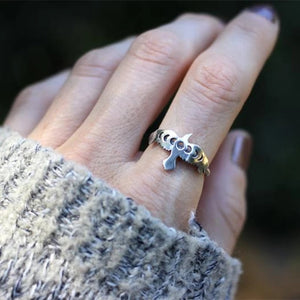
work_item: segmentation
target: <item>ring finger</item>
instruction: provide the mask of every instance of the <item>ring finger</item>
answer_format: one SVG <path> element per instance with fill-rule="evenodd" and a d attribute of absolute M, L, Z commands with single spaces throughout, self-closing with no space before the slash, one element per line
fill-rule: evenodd
<path fill-rule="evenodd" d="M 69 77 L 56 96 L 53 102 L 42 119 L 28 137 L 37 140 L 45 146 L 55 148 L 59 146 L 69 138 L 72 134 L 81 124 L 92 109 L 100 94 L 104 88 L 111 75 L 125 54 L 134 38 L 129 38 L 108 46 L 88 52 L 79 59 L 73 68 Z"/>

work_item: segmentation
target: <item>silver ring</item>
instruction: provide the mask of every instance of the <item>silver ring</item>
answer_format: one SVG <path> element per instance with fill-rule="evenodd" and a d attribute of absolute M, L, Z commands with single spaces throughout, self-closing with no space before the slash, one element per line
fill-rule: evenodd
<path fill-rule="evenodd" d="M 180 138 L 173 130 L 169 130 L 158 129 L 150 135 L 149 140 L 149 144 L 155 142 L 161 146 L 164 150 L 171 151 L 171 153 L 168 158 L 163 161 L 163 165 L 165 170 L 171 170 L 175 169 L 176 165 L 176 160 L 178 156 L 184 161 L 189 163 L 197 167 L 198 172 L 206 175 L 210 175 L 209 164 L 208 159 L 204 152 L 199 145 L 193 144 L 188 141 L 192 134 L 187 134 Z"/>

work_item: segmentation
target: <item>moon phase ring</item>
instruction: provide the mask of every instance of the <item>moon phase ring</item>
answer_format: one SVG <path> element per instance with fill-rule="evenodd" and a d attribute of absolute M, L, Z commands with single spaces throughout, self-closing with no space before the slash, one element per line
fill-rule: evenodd
<path fill-rule="evenodd" d="M 207 175 L 211 174 L 210 173 L 208 160 L 204 152 L 200 146 L 196 144 L 193 144 L 188 141 L 192 134 L 187 134 L 180 138 L 174 131 L 170 130 L 158 129 L 150 135 L 149 140 L 149 145 L 155 142 L 159 145 L 164 149 L 171 152 L 168 158 L 163 161 L 163 166 L 165 170 L 171 170 L 175 169 L 176 165 L 176 160 L 178 156 L 184 161 L 188 163 L 197 167 L 198 172 Z"/>

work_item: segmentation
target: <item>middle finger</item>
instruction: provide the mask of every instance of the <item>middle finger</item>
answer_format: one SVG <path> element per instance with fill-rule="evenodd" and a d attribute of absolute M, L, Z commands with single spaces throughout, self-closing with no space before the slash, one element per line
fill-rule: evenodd
<path fill-rule="evenodd" d="M 204 15 L 193 15 L 189 14 L 179 18 L 173 22 L 156 29 L 148 31 L 137 38 L 108 83 L 92 112 L 82 125 L 75 133 L 61 148 L 65 152 L 76 147 L 77 155 L 82 159 L 81 163 L 89 164 L 89 158 L 94 156 L 92 170 L 98 155 L 101 162 L 106 152 L 111 156 L 111 152 L 103 151 L 99 152 L 99 149 L 107 149 L 106 145 L 113 144 L 117 146 L 112 150 L 116 160 L 127 161 L 134 157 L 139 147 L 140 141 L 146 129 L 157 115 L 176 88 L 179 81 L 194 58 L 211 43 L 222 28 L 220 21 L 212 17 Z"/>

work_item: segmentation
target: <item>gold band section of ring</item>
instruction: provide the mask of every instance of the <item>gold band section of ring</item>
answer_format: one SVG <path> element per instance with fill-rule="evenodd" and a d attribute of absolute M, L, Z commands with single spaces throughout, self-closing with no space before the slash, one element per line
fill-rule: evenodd
<path fill-rule="evenodd" d="M 210 173 L 208 160 L 204 152 L 199 145 L 193 144 L 188 141 L 192 134 L 187 134 L 180 138 L 173 130 L 169 130 L 158 129 L 150 135 L 149 140 L 149 144 L 155 142 L 161 146 L 164 150 L 171 151 L 171 153 L 168 158 L 163 161 L 163 165 L 165 170 L 171 170 L 175 169 L 176 165 L 176 160 L 178 156 L 184 161 L 193 165 L 197 167 L 198 172 L 207 175 L 211 174 Z"/>

